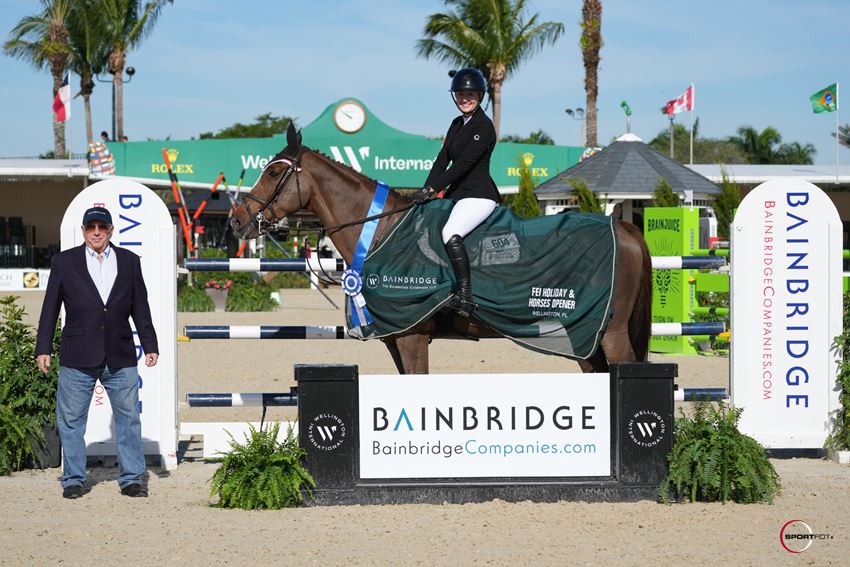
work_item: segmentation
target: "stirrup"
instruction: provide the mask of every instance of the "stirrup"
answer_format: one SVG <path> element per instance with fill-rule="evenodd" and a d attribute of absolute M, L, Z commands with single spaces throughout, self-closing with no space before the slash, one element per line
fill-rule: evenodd
<path fill-rule="evenodd" d="M 447 306 L 459 315 L 463 317 L 470 317 L 472 312 L 477 306 L 474 302 L 464 300 L 457 292 L 451 298 Z"/>

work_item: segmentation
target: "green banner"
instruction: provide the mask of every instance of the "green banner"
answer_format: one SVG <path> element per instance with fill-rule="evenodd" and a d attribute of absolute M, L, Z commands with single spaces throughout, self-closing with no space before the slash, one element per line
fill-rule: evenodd
<path fill-rule="evenodd" d="M 322 114 L 302 130 L 303 140 L 306 145 L 371 177 L 397 188 L 417 188 L 422 186 L 441 146 L 441 140 L 406 133 L 391 127 L 376 117 L 357 99 L 347 98 L 329 105 Z M 267 138 L 190 140 L 108 143 L 109 148 L 115 157 L 116 175 L 167 180 L 167 173 L 161 150 L 166 149 L 174 171 L 181 182 L 213 183 L 222 171 L 231 185 L 235 184 L 241 172 L 245 168 L 244 186 L 252 185 L 269 159 L 286 146 L 285 135 Z M 544 181 L 578 162 L 583 148 L 578 147 L 501 143 L 494 149 L 490 172 L 499 188 L 517 187 L 519 181 L 520 162 L 528 167 L 536 183 Z"/>

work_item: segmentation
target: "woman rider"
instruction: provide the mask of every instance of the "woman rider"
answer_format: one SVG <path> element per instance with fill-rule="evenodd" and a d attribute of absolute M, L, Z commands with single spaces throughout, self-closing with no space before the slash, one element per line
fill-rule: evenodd
<path fill-rule="evenodd" d="M 501 199 L 489 170 L 491 155 L 497 140 L 494 125 L 481 107 L 486 88 L 486 80 L 479 70 L 465 67 L 454 74 L 450 88 L 455 104 L 462 114 L 453 120 L 446 134 L 444 143 L 434 163 L 423 188 L 412 195 L 415 201 L 424 201 L 437 192 L 445 190 L 444 196 L 455 203 L 442 232 L 442 238 L 457 280 L 457 290 L 449 305 L 463 316 L 468 316 L 475 307 L 471 291 L 470 262 L 462 239 L 488 218 Z"/>

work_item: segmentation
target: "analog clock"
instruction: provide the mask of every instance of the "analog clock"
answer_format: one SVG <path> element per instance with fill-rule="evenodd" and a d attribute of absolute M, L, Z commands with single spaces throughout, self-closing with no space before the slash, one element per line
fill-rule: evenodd
<path fill-rule="evenodd" d="M 335 125 L 342 131 L 346 133 L 354 133 L 360 130 L 364 126 L 366 119 L 366 115 L 365 110 L 362 105 L 350 99 L 339 104 L 334 111 L 333 116 Z"/>

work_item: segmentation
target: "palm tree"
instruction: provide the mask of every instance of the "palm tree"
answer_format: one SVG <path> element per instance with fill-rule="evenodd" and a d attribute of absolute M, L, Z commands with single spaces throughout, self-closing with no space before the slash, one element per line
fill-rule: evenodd
<path fill-rule="evenodd" d="M 554 145 L 554 141 L 544 130 L 540 129 L 532 132 L 527 136 L 525 137 L 517 135 L 509 135 L 503 136 L 500 140 L 501 142 L 520 143 L 543 145 Z"/>
<path fill-rule="evenodd" d="M 82 96 L 84 101 L 86 136 L 87 143 L 93 142 L 93 135 L 90 98 L 95 86 L 94 77 L 103 70 L 109 53 L 109 46 L 106 42 L 100 26 L 99 13 L 96 8 L 94 0 L 76 0 L 73 4 L 68 22 L 70 57 L 70 67 L 80 78 L 80 91 L 77 96 Z"/>
<path fill-rule="evenodd" d="M 53 78 L 53 93 L 54 97 L 61 86 L 67 66 L 69 55 L 67 21 L 70 9 L 69 0 L 41 0 L 42 10 L 38 15 L 25 17 L 11 30 L 10 37 L 4 44 L 4 51 L 10 56 L 28 62 L 38 69 L 49 69 Z M 54 142 L 54 156 L 58 158 L 66 155 L 65 140 L 65 123 L 53 120 Z"/>
<path fill-rule="evenodd" d="M 793 142 L 789 144 L 783 144 L 779 149 L 777 153 L 781 163 L 792 165 L 809 165 L 813 164 L 813 159 L 817 152 L 816 148 L 810 143 L 804 145 L 797 142 Z"/>
<path fill-rule="evenodd" d="M 601 0 L 584 0 L 582 10 L 582 21 L 581 26 L 582 32 L 580 43 L 585 70 L 586 112 L 587 146 L 592 147 L 597 145 L 597 110 L 599 53 L 603 43 L 601 34 L 602 6 Z"/>
<path fill-rule="evenodd" d="M 483 72 L 488 82 L 488 92 L 493 105 L 492 115 L 497 137 L 500 129 L 502 83 L 529 57 L 541 49 L 546 44 L 554 44 L 563 32 L 563 24 L 554 22 L 538 23 L 537 13 L 525 20 L 526 0 L 445 0 L 446 6 L 455 8 L 447 13 L 432 14 L 428 18 L 424 32 L 426 37 L 417 41 L 417 55 L 426 58 L 435 57 L 438 61 L 464 67 L 475 67 Z"/>
<path fill-rule="evenodd" d="M 729 138 L 729 141 L 738 147 L 747 157 L 750 164 L 766 164 L 777 163 L 777 154 L 774 146 L 781 142 L 781 136 L 775 128 L 768 126 L 761 132 L 750 126 L 743 126 L 738 128 L 738 134 Z"/>
<path fill-rule="evenodd" d="M 170 4 L 171 0 L 150 0 L 142 6 L 142 0 L 96 0 L 95 7 L 99 11 L 102 18 L 104 37 L 110 47 L 107 64 L 107 71 L 113 75 L 113 86 L 115 90 L 116 137 L 119 141 L 123 136 L 123 75 L 127 52 L 138 45 L 151 31 L 166 1 Z"/>

